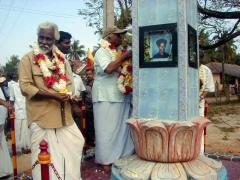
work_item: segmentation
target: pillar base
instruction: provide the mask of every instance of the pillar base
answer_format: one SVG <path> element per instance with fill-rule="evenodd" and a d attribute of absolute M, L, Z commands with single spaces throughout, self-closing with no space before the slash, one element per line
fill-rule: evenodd
<path fill-rule="evenodd" d="M 200 155 L 194 160 L 186 162 L 172 163 L 165 163 L 155 162 L 143 160 L 135 155 L 131 155 L 133 156 L 128 156 L 123 158 L 116 161 L 112 167 L 112 180 L 166 180 L 164 179 L 192 180 L 196 179 L 207 180 L 211 179 L 214 180 L 227 180 L 227 173 L 226 168 L 222 165 L 221 161 L 217 161 L 202 155 Z"/>

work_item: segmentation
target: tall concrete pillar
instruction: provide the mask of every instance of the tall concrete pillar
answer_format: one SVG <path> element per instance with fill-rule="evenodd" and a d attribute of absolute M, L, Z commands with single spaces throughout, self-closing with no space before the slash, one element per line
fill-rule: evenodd
<path fill-rule="evenodd" d="M 112 171 L 112 179 L 115 180 L 146 180 L 177 179 L 185 180 L 190 179 L 214 179 L 223 180 L 227 179 L 227 173 L 222 163 L 206 157 L 200 152 L 203 129 L 211 122 L 203 117 L 199 117 L 199 88 L 198 65 L 197 10 L 197 0 L 133 0 L 132 16 L 133 22 L 133 80 L 133 116 L 128 122 L 131 128 L 135 149 L 136 155 L 125 157 L 115 162 Z"/>

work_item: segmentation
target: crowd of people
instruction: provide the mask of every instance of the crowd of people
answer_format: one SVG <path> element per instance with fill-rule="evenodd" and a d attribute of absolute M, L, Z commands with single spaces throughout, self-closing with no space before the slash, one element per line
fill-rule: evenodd
<path fill-rule="evenodd" d="M 6 126 L 6 120 L 9 113 L 14 111 L 16 118 L 15 122 L 17 151 L 25 153 L 31 152 L 32 165 L 37 161 L 39 152 L 39 144 L 43 139 L 48 142 L 48 149 L 51 156 L 51 160 L 60 176 L 66 179 L 77 180 L 81 179 L 81 175 L 80 168 L 84 144 L 88 147 L 95 146 L 96 150 L 95 157 L 96 161 L 104 171 L 109 172 L 112 163 L 124 155 L 133 153 L 133 145 L 130 135 L 130 131 L 126 123 L 130 115 L 130 97 L 126 96 L 119 91 L 116 86 L 117 76 L 117 69 L 122 62 L 131 56 L 131 50 L 117 59 L 113 57 L 111 47 L 117 49 L 121 45 L 123 36 L 127 31 L 114 28 L 108 28 L 104 33 L 103 39 L 110 46 L 100 47 L 96 54 L 94 67 L 86 67 L 83 80 L 79 73 L 79 60 L 73 60 L 69 61 L 65 58 L 70 49 L 72 35 L 69 32 L 59 31 L 56 24 L 49 22 L 44 22 L 39 25 L 37 31 L 37 43 L 32 45 L 32 50 L 23 56 L 19 64 L 18 73 L 8 75 L 8 81 L 5 77 L 1 77 L 0 106 L 1 113 L 0 120 L 1 146 L 0 151 L 1 161 L 3 156 L 4 166 L 0 166 L 0 178 L 4 177 L 13 173 L 12 169 L 12 165 L 6 141 L 4 130 Z M 40 167 L 36 166 L 32 171 L 33 179 L 41 179 Z M 52 169 L 50 169 L 50 179 L 56 179 L 57 178 Z"/>
<path fill-rule="evenodd" d="M 132 56 L 130 49 L 120 56 L 116 56 L 116 52 L 123 42 L 124 35 L 127 31 L 112 27 L 106 29 L 103 33 L 100 48 L 96 51 L 94 59 L 94 67 L 88 67 L 85 69 L 84 78 L 79 75 L 79 60 L 73 60 L 69 61 L 65 58 L 70 49 L 72 35 L 69 32 L 59 31 L 56 24 L 49 22 L 44 22 L 39 25 L 37 31 L 37 43 L 32 45 L 32 50 L 23 56 L 19 64 L 19 69 L 18 73 L 8 75 L 6 80 L 5 76 L 0 77 L 0 149 L 1 162 L 5 162 L 0 167 L 0 178 L 12 174 L 12 165 L 6 141 L 4 130 L 7 126 L 6 120 L 9 112 L 15 112 L 16 118 L 15 122 L 17 151 L 27 153 L 31 151 L 32 165 L 38 160 L 39 144 L 44 138 L 48 143 L 48 149 L 51 156 L 51 160 L 60 176 L 66 179 L 77 180 L 81 179 L 80 167 L 84 144 L 88 147 L 95 147 L 95 162 L 101 166 L 104 171 L 109 172 L 111 168 L 112 163 L 123 156 L 133 154 L 134 148 L 129 129 L 126 122 L 131 115 L 131 95 L 122 94 L 117 87 L 118 69 L 121 64 Z M 41 179 L 40 170 L 38 165 L 32 172 L 33 180 Z M 202 89 L 200 97 L 200 105 L 207 90 Z M 51 168 L 50 171 L 50 178 L 53 179 L 57 178 Z M 204 87 L 208 87 L 207 83 L 204 83 Z"/>

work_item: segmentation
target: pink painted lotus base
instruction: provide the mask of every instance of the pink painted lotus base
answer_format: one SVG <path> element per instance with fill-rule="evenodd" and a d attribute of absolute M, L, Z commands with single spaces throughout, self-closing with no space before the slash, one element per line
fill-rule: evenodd
<path fill-rule="evenodd" d="M 141 158 L 145 160 L 152 161 L 172 163 L 173 162 L 184 162 L 196 159 L 199 155 L 203 130 L 211 121 L 202 117 L 198 117 L 191 121 L 162 121 L 146 119 L 130 119 L 128 122 L 132 130 L 133 135 L 136 154 Z"/>

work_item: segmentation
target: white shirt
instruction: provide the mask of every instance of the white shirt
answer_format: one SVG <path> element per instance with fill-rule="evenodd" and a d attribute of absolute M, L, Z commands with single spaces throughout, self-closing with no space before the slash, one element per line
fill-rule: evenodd
<path fill-rule="evenodd" d="M 13 101 L 14 103 L 15 113 L 16 119 L 26 119 L 26 109 L 25 98 L 21 93 L 20 86 L 19 88 L 19 83 L 14 81 L 12 82 L 11 83 L 11 84 L 9 88 L 10 96 L 10 101 Z"/>
<path fill-rule="evenodd" d="M 94 67 L 96 74 L 93 85 L 92 92 L 92 98 L 93 102 L 100 102 L 104 101 L 111 102 L 124 102 L 125 96 L 120 91 L 117 86 L 118 74 L 117 70 L 110 74 L 105 73 L 104 71 L 108 65 L 109 64 L 113 61 L 112 56 L 108 50 L 103 48 L 99 48 L 95 55 L 94 60 Z"/>
<path fill-rule="evenodd" d="M 204 65 L 202 65 L 199 67 L 204 69 L 205 77 L 205 85 L 203 91 L 210 92 L 214 92 L 215 90 L 215 86 L 212 73 L 210 69 L 206 66 Z"/>
<path fill-rule="evenodd" d="M 73 76 L 74 88 L 74 94 L 72 95 L 76 96 L 80 96 L 82 91 L 86 91 L 86 89 L 80 76 L 74 73 L 73 72 Z"/>
<path fill-rule="evenodd" d="M 3 125 L 5 122 L 6 117 L 7 119 L 7 112 L 8 112 L 6 107 L 2 105 L 0 105 L 0 125 Z M 3 100 L 5 100 L 5 98 L 1 88 L 0 89 L 0 98 Z"/>

